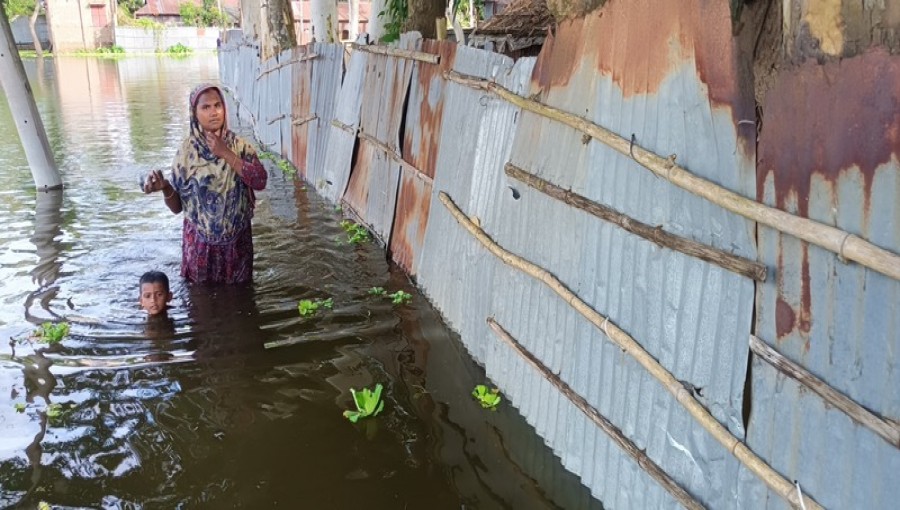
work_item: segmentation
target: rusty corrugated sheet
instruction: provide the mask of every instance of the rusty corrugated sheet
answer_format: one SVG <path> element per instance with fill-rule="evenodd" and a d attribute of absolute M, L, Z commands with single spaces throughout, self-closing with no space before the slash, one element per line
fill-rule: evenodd
<path fill-rule="evenodd" d="M 404 112 L 404 105 L 415 61 L 371 53 L 367 58 L 366 76 L 362 96 L 359 130 L 399 154 L 400 128 Z M 371 143 L 361 140 L 355 166 L 351 172 L 348 187 L 343 200 L 358 217 L 368 224 L 371 230 L 385 243 L 389 241 L 392 230 L 400 169 L 400 165 Z M 416 51 L 421 40 L 417 33 L 408 33 L 401 37 L 398 47 Z"/>
<path fill-rule="evenodd" d="M 347 70 L 336 99 L 334 118 L 343 128 L 335 126 L 331 123 L 332 119 L 323 119 L 323 129 L 330 129 L 328 148 L 325 155 L 322 176 L 313 183 L 318 192 L 333 202 L 339 201 L 346 190 L 357 141 L 356 132 L 359 122 L 363 88 L 369 53 L 357 51 L 351 55 Z"/>
<path fill-rule="evenodd" d="M 311 82 L 314 60 L 302 60 L 291 65 L 293 76 L 294 93 L 292 97 L 292 118 L 296 120 L 306 119 L 312 117 L 312 110 L 310 106 L 312 90 Z M 307 158 L 309 134 L 309 122 L 292 127 L 293 163 L 298 169 L 301 178 L 307 181 Z M 294 59 L 300 59 L 311 52 L 311 45 L 294 48 Z"/>
<path fill-rule="evenodd" d="M 440 144 L 443 115 L 445 82 L 442 72 L 452 69 L 457 46 L 454 42 L 422 41 L 422 51 L 440 55 L 441 59 L 438 65 L 418 61 L 413 71 L 406 111 L 406 120 L 401 151 L 403 159 L 413 167 L 401 166 L 401 179 L 389 249 L 392 259 L 412 276 L 416 274 L 415 263 L 423 245 L 430 204 L 433 178 Z"/>
<path fill-rule="evenodd" d="M 490 375 L 564 461 L 607 506 L 626 508 L 669 508 L 677 503 L 626 454 L 529 368 L 498 343 L 483 321 L 491 313 L 525 346 L 618 427 L 687 490 L 712 508 L 752 507 L 754 502 L 737 501 L 737 484 L 762 485 L 753 476 L 739 480 L 740 463 L 698 425 L 656 381 L 546 287 L 495 260 L 436 209 L 431 211 L 419 278 Z M 656 246 L 506 178 L 501 154 L 475 150 L 477 163 L 471 171 L 460 141 L 443 137 L 439 159 L 454 162 L 437 168 L 435 191 L 446 190 L 498 243 L 551 271 L 579 295 L 626 330 L 684 383 L 700 389 L 700 401 L 738 437 L 743 437 L 742 406 L 753 302 L 753 282 L 712 265 Z M 535 66 L 532 85 L 519 93 L 592 120 L 662 155 L 675 153 L 680 164 L 744 195 L 755 195 L 752 94 L 738 82 L 737 56 L 727 4 L 645 0 L 625 3 L 611 2 L 584 19 L 564 22 L 546 44 Z M 754 225 L 657 178 L 631 160 L 565 126 L 529 113 L 521 113 L 510 160 L 547 180 L 671 232 L 755 259 Z M 451 129 L 455 136 L 470 132 L 479 140 L 491 135 L 463 122 Z M 471 100 L 479 109 L 494 110 L 496 98 L 477 92 Z"/>
<path fill-rule="evenodd" d="M 813 61 L 782 74 L 766 98 L 759 149 L 758 180 L 759 199 L 767 204 L 848 231 L 891 251 L 900 252 L 900 163 L 900 58 L 878 50 L 823 66 Z M 900 324 L 897 319 L 900 302 L 900 282 L 852 263 L 842 263 L 837 255 L 765 227 L 759 227 L 760 259 L 772 268 L 774 277 L 758 287 L 756 329 L 760 338 L 844 394 L 885 419 L 900 421 L 900 370 L 897 366 L 900 343 Z M 779 470 L 798 480 L 802 487 L 828 508 L 891 508 L 900 500 L 900 486 L 895 482 L 900 469 L 900 451 L 781 374 L 764 362 L 753 362 L 752 412 L 748 436 L 749 444 Z"/>
<path fill-rule="evenodd" d="M 307 170 L 306 174 L 309 182 L 318 185 L 324 178 L 326 160 L 330 149 L 329 142 L 331 131 L 331 121 L 334 117 L 338 93 L 341 89 L 341 84 L 344 64 L 343 60 L 344 46 L 340 44 L 314 43 L 311 50 L 316 56 L 312 65 L 310 117 L 297 120 L 308 120 L 308 145 L 306 166 Z"/>

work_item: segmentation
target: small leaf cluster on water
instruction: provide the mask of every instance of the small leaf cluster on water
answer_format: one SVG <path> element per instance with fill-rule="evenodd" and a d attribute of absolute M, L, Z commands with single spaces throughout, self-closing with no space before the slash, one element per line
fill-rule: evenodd
<path fill-rule="evenodd" d="M 369 289 L 368 294 L 374 296 L 390 298 L 393 304 L 405 304 L 411 301 L 412 295 L 401 290 L 388 294 L 386 290 L 382 287 L 373 287 Z"/>
<path fill-rule="evenodd" d="M 44 322 L 32 335 L 32 337 L 41 343 L 55 344 L 60 342 L 69 333 L 70 327 L 67 322 L 63 322 L 55 324 L 50 322 Z"/>
<path fill-rule="evenodd" d="M 342 415 L 348 418 L 351 422 L 355 423 L 361 418 L 378 415 L 384 409 L 384 403 L 381 399 L 381 395 L 383 388 L 380 383 L 375 386 L 374 392 L 366 388 L 356 391 L 352 388 L 350 389 L 357 411 L 345 410 Z"/>
<path fill-rule="evenodd" d="M 371 240 L 370 234 L 364 226 L 349 220 L 341 220 L 340 225 L 347 234 L 347 241 L 351 244 L 358 244 L 367 242 Z"/>
<path fill-rule="evenodd" d="M 333 298 L 329 298 L 324 300 L 320 299 L 312 300 L 307 299 L 299 301 L 298 306 L 299 316 L 306 317 L 316 314 L 320 307 L 329 310 L 333 308 Z"/>
<path fill-rule="evenodd" d="M 495 388 L 491 389 L 485 385 L 477 385 L 473 390 L 472 394 L 478 401 L 483 408 L 488 409 L 495 410 L 497 406 L 502 400 L 499 394 L 499 389 Z"/>

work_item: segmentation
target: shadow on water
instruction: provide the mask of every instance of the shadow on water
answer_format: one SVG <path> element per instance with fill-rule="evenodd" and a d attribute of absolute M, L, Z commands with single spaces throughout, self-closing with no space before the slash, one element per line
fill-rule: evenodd
<path fill-rule="evenodd" d="M 181 218 L 168 213 L 157 196 L 144 196 L 134 184 L 141 173 L 167 164 L 187 124 L 185 97 L 194 83 L 216 79 L 215 56 L 173 61 L 162 59 L 108 61 L 56 59 L 42 71 L 27 63 L 41 108 L 63 167 L 66 192 L 34 195 L 25 167 L 0 98 L 0 183 L 0 211 L 9 226 L 0 236 L 0 336 L 22 338 L 42 322 L 66 320 L 73 329 L 61 344 L 50 347 L 26 342 L 0 350 L 0 507 L 33 508 L 41 501 L 71 507 L 140 508 L 264 508 L 278 505 L 294 508 L 601 508 L 507 402 L 494 412 L 481 409 L 468 393 L 486 377 L 423 297 L 377 246 L 348 244 L 335 209 L 270 166 L 269 188 L 261 194 L 253 224 L 256 249 L 254 284 L 240 288 L 186 285 L 179 278 Z M 137 310 L 137 279 L 149 268 L 167 272 L 176 297 L 167 316 L 148 318 Z M 385 411 L 353 425 L 341 415 L 352 403 L 350 388 L 370 387 L 384 384 Z M 413 293 L 412 303 L 400 307 L 367 292 L 374 286 Z M 335 307 L 301 318 L 297 307 L 300 299 L 332 299 Z"/>

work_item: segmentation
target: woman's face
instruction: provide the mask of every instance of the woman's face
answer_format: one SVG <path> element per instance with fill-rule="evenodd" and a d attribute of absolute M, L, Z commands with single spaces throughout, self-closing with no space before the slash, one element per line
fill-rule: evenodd
<path fill-rule="evenodd" d="M 225 118 L 225 109 L 221 98 L 217 90 L 211 89 L 202 93 L 199 97 L 196 104 L 196 113 L 197 119 L 202 129 L 206 132 L 216 132 L 224 126 Z"/>

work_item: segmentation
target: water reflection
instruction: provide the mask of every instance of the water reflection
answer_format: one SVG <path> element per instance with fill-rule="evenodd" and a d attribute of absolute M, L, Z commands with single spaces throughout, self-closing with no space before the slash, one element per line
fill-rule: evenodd
<path fill-rule="evenodd" d="M 14 143 L 4 99 L 0 105 L 0 208 L 6 227 L 0 234 L 0 337 L 23 336 L 42 320 L 66 319 L 73 331 L 61 346 L 43 352 L 26 345 L 0 349 L 0 506 L 31 508 L 40 500 L 72 507 L 222 508 L 247 507 L 357 508 L 361 501 L 371 508 L 590 508 L 593 501 L 574 476 L 567 473 L 510 406 L 487 414 L 467 393 L 485 378 L 421 296 L 402 308 L 367 293 L 374 286 L 416 293 L 404 275 L 385 263 L 381 248 L 335 243 L 343 234 L 335 208 L 302 190 L 274 167 L 254 220 L 256 257 L 254 285 L 245 287 L 188 286 L 179 279 L 181 218 L 168 212 L 159 197 L 140 193 L 137 176 L 170 163 L 187 125 L 186 96 L 198 81 L 217 81 L 216 59 L 213 55 L 182 60 L 148 58 L 116 60 L 57 58 L 25 63 L 67 186 L 63 193 L 35 196 L 21 150 Z M 137 308 L 138 278 L 151 268 L 169 274 L 175 299 L 166 317 L 148 318 Z M 385 411 L 374 420 L 351 424 L 340 414 L 351 406 L 350 389 L 377 384 L 385 385 Z M 305 318 L 297 314 L 298 299 L 334 299 L 334 308 Z M 45 411 L 51 402 L 65 411 L 50 419 Z"/>

